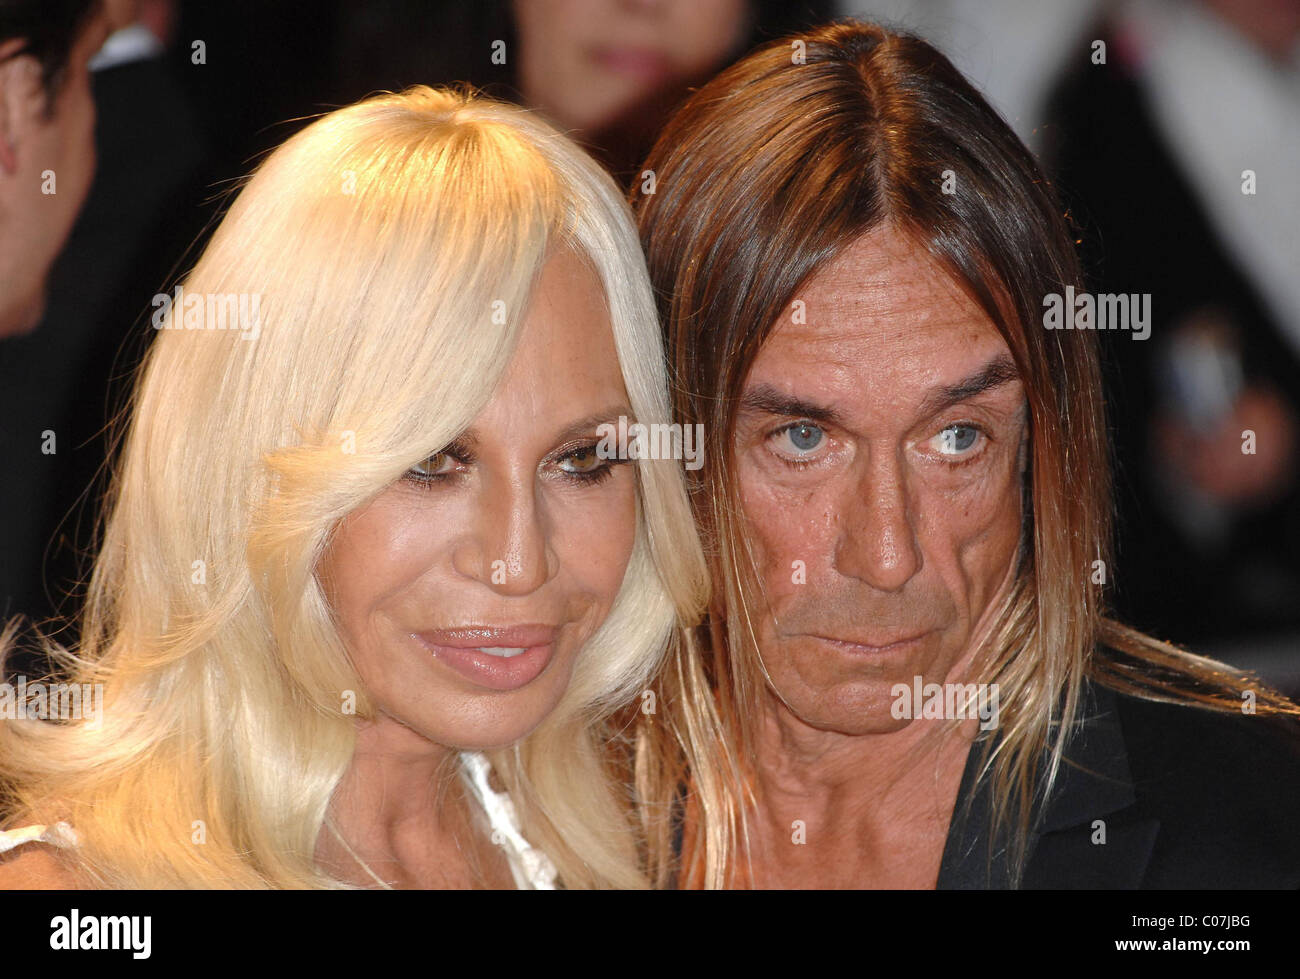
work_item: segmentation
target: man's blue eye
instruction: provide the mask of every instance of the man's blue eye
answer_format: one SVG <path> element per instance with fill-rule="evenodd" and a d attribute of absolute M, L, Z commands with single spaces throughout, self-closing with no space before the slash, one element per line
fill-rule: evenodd
<path fill-rule="evenodd" d="M 979 434 L 978 430 L 971 426 L 958 424 L 947 426 L 940 434 L 940 451 L 945 454 L 959 454 L 968 450 L 975 444 Z"/>
<path fill-rule="evenodd" d="M 821 442 L 824 436 L 823 431 L 815 425 L 804 423 L 791 426 L 785 430 L 793 447 L 801 452 L 807 452 L 816 448 Z"/>

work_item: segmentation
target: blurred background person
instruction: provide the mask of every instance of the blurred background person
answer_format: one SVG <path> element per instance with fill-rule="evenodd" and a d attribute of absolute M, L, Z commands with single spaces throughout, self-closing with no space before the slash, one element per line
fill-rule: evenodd
<path fill-rule="evenodd" d="M 0 525 L 0 611 L 44 622 L 57 613 L 84 569 L 78 550 L 90 544 L 90 522 L 78 507 L 105 461 L 107 445 L 101 433 L 116 397 L 112 378 L 127 376 L 153 331 L 132 329 L 153 309 L 149 303 L 202 225 L 203 213 L 195 206 L 211 176 L 201 171 L 203 139 L 167 57 L 174 36 L 176 7 L 173 0 L 141 0 L 137 3 L 101 5 L 82 30 L 79 53 L 61 92 L 76 111 L 77 139 L 67 145 L 67 160 L 56 164 L 58 194 L 42 198 L 37 177 L 24 178 L 57 215 L 66 243 L 49 271 L 45 300 L 34 330 L 0 343 L 0 441 L 9 462 L 9 478 L 0 483 L 0 506 L 6 514 L 21 515 Z M 55 222 L 28 214 L 5 238 L 18 252 L 45 255 Z M 45 4 L 35 21 L 52 31 L 49 7 Z M 78 216 L 71 207 L 73 195 L 86 200 Z"/>
<path fill-rule="evenodd" d="M 0 447 L 7 461 L 6 479 L 0 482 L 0 504 L 6 516 L 0 527 L 0 614 L 26 607 L 27 588 L 38 580 L 39 555 L 46 529 L 35 515 L 29 490 L 49 489 L 42 479 L 50 471 L 47 432 L 51 430 L 52 416 L 42 411 L 36 420 L 24 414 L 30 403 L 28 349 L 52 341 L 33 334 L 48 308 L 52 267 L 69 236 L 90 188 L 96 159 L 93 137 L 96 119 L 88 65 L 114 25 L 130 17 L 130 4 L 100 0 L 0 0 Z"/>
<path fill-rule="evenodd" d="M 103 3 L 91 0 L 0 0 L 0 337 L 28 332 L 38 323 L 45 306 L 46 283 L 49 268 L 64 243 L 87 192 L 94 167 L 92 136 L 95 116 L 89 81 L 88 63 L 109 32 Z"/>
<path fill-rule="evenodd" d="M 1112 338 L 1109 401 L 1123 484 L 1116 595 L 1121 614 L 1145 629 L 1232 659 L 1276 660 L 1294 692 L 1300 649 L 1300 481 L 1297 477 L 1297 420 L 1300 415 L 1300 149 L 1300 0 L 1133 0 L 1110 10 L 1090 35 L 1105 44 L 1105 64 L 1075 55 L 1052 103 L 1047 150 L 1081 231 L 1083 254 L 1098 293 L 1150 293 L 1152 314 L 1150 341 Z"/>
<path fill-rule="evenodd" d="M 741 0 L 514 0 L 512 7 L 519 40 L 517 74 L 520 91 L 526 101 L 603 152 L 607 165 L 620 172 L 639 164 L 649 150 L 648 136 L 652 138 L 690 86 L 701 84 L 743 51 L 755 24 L 758 5 Z"/>
<path fill-rule="evenodd" d="M 699 85 L 758 43 L 830 19 L 835 13 L 831 0 L 523 0 L 430 4 L 416 0 L 386 0 L 346 8 L 340 33 L 342 77 L 352 96 L 376 85 L 386 88 L 429 79 L 466 80 L 540 111 L 587 146 L 625 183 L 632 178 L 670 112 L 693 86 Z"/>
<path fill-rule="evenodd" d="M 856 17 L 913 32 L 942 50 L 999 112 L 1026 145 L 1037 152 L 1042 146 L 1041 132 L 1053 86 L 1084 42 L 1103 9 L 1103 0 L 887 0 L 837 0 L 836 15 Z"/>

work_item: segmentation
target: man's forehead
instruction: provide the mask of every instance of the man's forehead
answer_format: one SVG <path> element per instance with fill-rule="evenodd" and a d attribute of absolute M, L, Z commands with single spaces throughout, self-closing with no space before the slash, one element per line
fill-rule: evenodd
<path fill-rule="evenodd" d="M 990 390 L 1000 389 L 1009 374 L 1014 375 L 1009 349 L 993 322 L 924 249 L 903 235 L 872 233 L 853 244 L 811 278 L 796 298 L 800 300 L 776 326 L 759 352 L 746 384 L 747 389 L 764 388 L 854 414 L 863 410 L 914 413 L 963 389 Z"/>
<path fill-rule="evenodd" d="M 979 366 L 1007 346 L 988 316 L 921 247 L 904 237 L 873 234 L 860 239 L 821 269 L 796 294 L 795 301 L 778 322 L 759 353 L 759 364 L 772 356 L 787 364 L 805 362 L 835 373 L 872 376 L 899 374 L 933 376 L 939 383 L 968 366 Z"/>
<path fill-rule="evenodd" d="M 950 273 L 911 237 L 885 228 L 859 238 L 822 267 L 802 286 L 796 299 L 803 303 L 802 316 L 790 316 L 788 326 L 806 325 L 807 329 L 785 331 L 823 344 L 839 338 L 877 339 L 886 342 L 910 338 L 916 341 L 958 342 L 985 334 L 997 334 L 996 328 L 976 302 L 956 283 Z"/>

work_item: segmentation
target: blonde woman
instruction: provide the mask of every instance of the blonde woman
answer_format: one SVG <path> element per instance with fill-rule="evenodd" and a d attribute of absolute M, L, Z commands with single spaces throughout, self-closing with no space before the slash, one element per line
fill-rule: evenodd
<path fill-rule="evenodd" d="M 51 649 L 65 681 L 103 699 L 92 720 L 51 723 L 53 692 L 0 724 L 0 886 L 179 887 L 643 887 L 629 797 L 610 768 L 611 713 L 640 693 L 662 659 L 675 623 L 696 619 L 708 584 L 677 463 L 598 450 L 603 423 L 668 421 L 668 394 L 653 301 L 630 217 L 613 182 L 571 143 L 525 112 L 481 98 L 423 87 L 358 103 L 317 120 L 270 155 L 243 189 L 182 289 L 157 304 L 157 336 L 139 380 L 76 650 Z"/>

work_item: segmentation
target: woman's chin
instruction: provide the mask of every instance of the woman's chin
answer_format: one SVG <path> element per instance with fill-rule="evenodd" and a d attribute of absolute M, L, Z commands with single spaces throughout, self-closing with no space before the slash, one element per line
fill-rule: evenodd
<path fill-rule="evenodd" d="M 406 725 L 429 741 L 457 751 L 468 752 L 487 752 L 511 747 L 530 735 L 550 713 L 549 709 L 517 713 L 507 718 L 487 720 L 470 724 L 449 725 L 445 717 L 430 720 L 427 724 L 415 723 Z"/>

